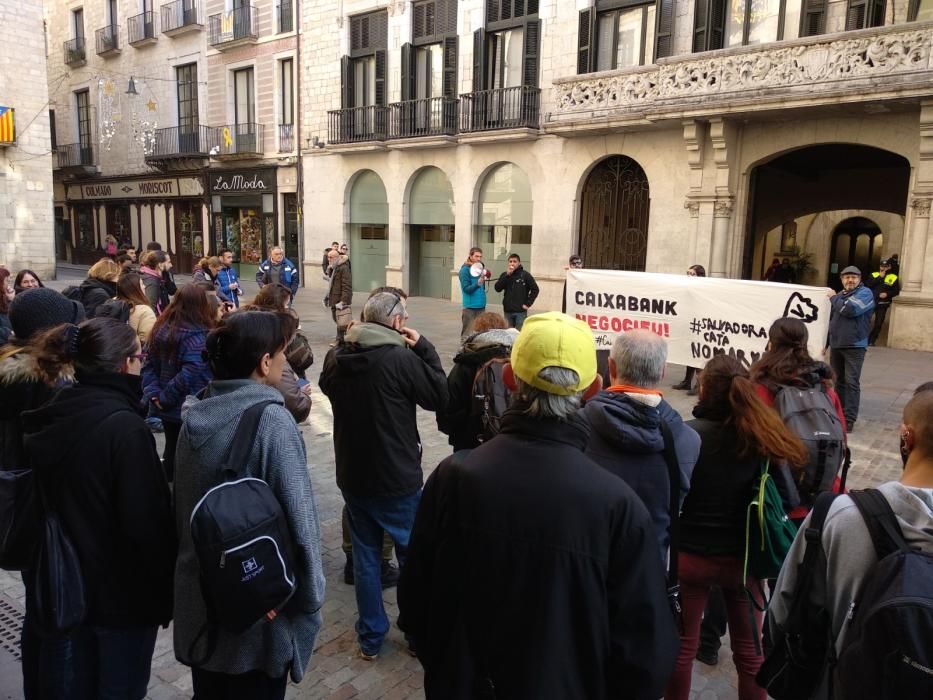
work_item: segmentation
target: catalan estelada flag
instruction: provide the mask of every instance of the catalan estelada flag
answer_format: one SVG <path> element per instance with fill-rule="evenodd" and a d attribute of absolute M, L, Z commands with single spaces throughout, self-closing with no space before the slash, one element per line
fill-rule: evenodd
<path fill-rule="evenodd" d="M 0 106 L 0 143 L 7 144 L 14 143 L 15 139 L 14 120 L 14 109 L 8 107 Z"/>

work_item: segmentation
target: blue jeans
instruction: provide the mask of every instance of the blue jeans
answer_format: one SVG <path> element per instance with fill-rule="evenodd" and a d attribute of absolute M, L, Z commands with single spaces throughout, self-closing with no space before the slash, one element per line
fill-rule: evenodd
<path fill-rule="evenodd" d="M 847 347 L 845 348 L 832 348 L 830 352 L 830 363 L 836 376 L 835 389 L 842 405 L 849 430 L 855 423 L 859 415 L 860 395 L 860 377 L 867 348 Z"/>
<path fill-rule="evenodd" d="M 344 491 L 343 496 L 346 503 L 349 518 L 354 570 L 355 589 L 359 615 L 356 629 L 361 650 L 368 655 L 377 654 L 389 629 L 389 623 L 383 603 L 381 581 L 383 530 L 391 537 L 395 544 L 399 566 L 403 567 L 411 532 L 421 495 L 420 489 L 413 494 L 390 498 L 356 497 Z"/>
<path fill-rule="evenodd" d="M 523 311 L 517 312 L 505 312 L 504 315 L 509 327 L 514 328 L 520 331 L 522 328 L 523 324 L 527 317 L 527 310 Z"/>

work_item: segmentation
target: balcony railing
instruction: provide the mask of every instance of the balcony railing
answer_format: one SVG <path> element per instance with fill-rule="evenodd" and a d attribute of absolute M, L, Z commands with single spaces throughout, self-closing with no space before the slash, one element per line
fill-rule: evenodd
<path fill-rule="evenodd" d="M 212 148 L 217 145 L 216 130 L 208 126 L 201 125 L 185 127 L 172 127 L 156 129 L 152 153 L 146 156 L 147 161 L 181 158 L 207 158 Z"/>
<path fill-rule="evenodd" d="M 387 108 L 383 106 L 365 106 L 328 111 L 328 142 L 332 144 L 340 144 L 359 143 L 371 141 L 384 141 L 386 137 L 387 117 Z"/>
<path fill-rule="evenodd" d="M 128 43 L 132 45 L 140 45 L 153 42 L 156 38 L 155 36 L 154 13 L 150 11 L 128 18 L 127 23 L 127 35 Z"/>
<path fill-rule="evenodd" d="M 212 143 L 210 155 L 218 158 L 226 156 L 245 155 L 262 155 L 264 147 L 263 134 L 263 125 L 256 123 L 239 123 L 214 128 L 212 134 Z"/>
<path fill-rule="evenodd" d="M 109 25 L 96 30 L 96 53 L 100 56 L 107 56 L 114 55 L 120 52 L 119 35 L 119 27 L 116 25 Z"/>
<path fill-rule="evenodd" d="M 242 6 L 226 12 L 209 16 L 209 44 L 216 47 L 234 42 L 255 41 L 258 37 L 258 11 L 256 7 L 250 6 Z"/>
<path fill-rule="evenodd" d="M 292 0 L 281 0 L 280 4 L 276 8 L 278 22 L 277 26 L 279 34 L 293 31 L 294 26 L 293 15 L 293 4 Z"/>
<path fill-rule="evenodd" d="M 83 66 L 86 62 L 86 49 L 84 37 L 79 37 L 64 42 L 63 46 L 64 52 L 64 64 L 71 66 Z"/>
<path fill-rule="evenodd" d="M 528 86 L 516 86 L 475 92 L 461 95 L 460 125 L 461 131 L 466 132 L 522 128 L 537 129 L 539 124 L 540 88 Z"/>
<path fill-rule="evenodd" d="M 172 36 L 199 29 L 203 26 L 203 17 L 199 2 L 195 0 L 176 0 L 161 6 L 161 22 L 162 32 L 167 35 Z"/>
<path fill-rule="evenodd" d="M 434 136 L 455 136 L 458 130 L 458 100 L 444 97 L 434 97 L 389 104 L 389 116 L 388 139 Z"/>
<path fill-rule="evenodd" d="M 56 166 L 61 169 L 68 168 L 73 168 L 92 167 L 96 165 L 96 155 L 92 145 L 85 143 L 74 143 L 70 144 L 58 144 L 56 154 Z"/>
<path fill-rule="evenodd" d="M 912 99 L 929 93 L 933 72 L 929 57 L 933 54 L 933 22 L 915 22 L 708 52 L 661 59 L 658 64 L 554 79 L 554 106 L 545 129 L 571 134 L 610 128 L 615 124 L 683 118 L 685 108 L 694 119 L 731 113 L 767 112 L 771 110 L 879 100 Z"/>
<path fill-rule="evenodd" d="M 289 153 L 294 151 L 295 145 L 294 135 L 295 136 L 294 124 L 278 124 L 278 149 L 280 153 Z"/>

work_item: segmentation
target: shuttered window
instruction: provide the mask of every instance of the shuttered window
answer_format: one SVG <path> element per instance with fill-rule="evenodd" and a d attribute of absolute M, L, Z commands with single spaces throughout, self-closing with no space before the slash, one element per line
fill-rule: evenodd
<path fill-rule="evenodd" d="M 539 0 L 486 0 L 486 7 L 485 18 L 487 27 L 498 22 L 504 22 L 538 14 L 539 8 Z"/>
<path fill-rule="evenodd" d="M 713 50 L 738 46 L 757 45 L 784 39 L 787 10 L 787 0 L 696 0 L 694 19 L 693 48 L 694 52 Z M 791 14 L 795 25 L 797 21 L 796 6 Z M 816 0 L 788 0 L 793 3 L 801 1 L 805 4 Z"/>
<path fill-rule="evenodd" d="M 802 0 L 802 7 L 800 27 L 800 37 L 821 35 L 825 32 L 825 26 L 827 10 L 827 0 Z"/>
<path fill-rule="evenodd" d="M 341 86 L 342 104 L 343 108 L 370 106 L 385 106 L 387 97 L 386 85 L 388 30 L 388 13 L 384 10 L 356 16 L 350 18 L 350 54 L 341 59 Z"/>
<path fill-rule="evenodd" d="M 422 0 L 412 5 L 412 42 L 402 46 L 401 57 L 402 64 L 401 85 L 402 101 L 431 97 L 442 97 L 455 98 L 457 94 L 457 71 L 458 49 L 457 24 L 457 0 Z"/>
<path fill-rule="evenodd" d="M 848 31 L 865 28 L 883 26 L 885 13 L 885 4 L 884 0 L 849 0 L 847 8 L 845 29 Z"/>

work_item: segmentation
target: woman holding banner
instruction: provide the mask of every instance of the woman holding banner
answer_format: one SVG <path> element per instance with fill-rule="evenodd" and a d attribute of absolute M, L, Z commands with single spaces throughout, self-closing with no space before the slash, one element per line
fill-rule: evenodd
<path fill-rule="evenodd" d="M 681 390 L 687 390 L 688 396 L 693 396 L 698 393 L 698 389 L 693 386 L 693 382 L 695 374 L 698 368 L 689 366 L 686 369 L 684 380 L 677 384 L 673 385 L 672 389 Z M 696 264 L 688 268 L 686 275 L 696 277 L 706 277 L 705 269 L 702 265 Z"/>

